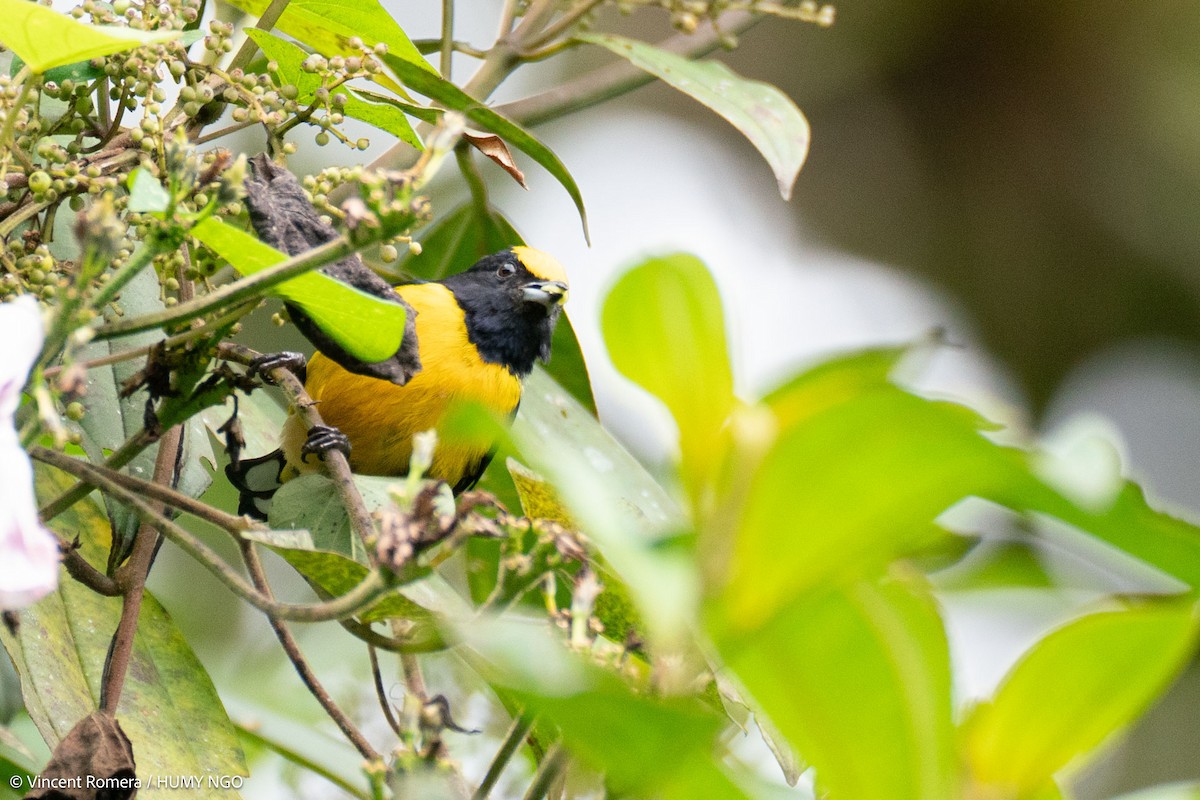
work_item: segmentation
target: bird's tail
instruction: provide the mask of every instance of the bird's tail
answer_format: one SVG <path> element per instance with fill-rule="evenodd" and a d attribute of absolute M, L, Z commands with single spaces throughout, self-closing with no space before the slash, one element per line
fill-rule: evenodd
<path fill-rule="evenodd" d="M 276 450 L 262 456 L 251 459 L 242 459 L 236 464 L 227 464 L 225 470 L 227 477 L 232 485 L 239 490 L 240 495 L 238 513 L 247 515 L 260 520 L 266 520 L 273 495 L 282 484 L 282 472 L 286 464 L 282 450 Z"/>

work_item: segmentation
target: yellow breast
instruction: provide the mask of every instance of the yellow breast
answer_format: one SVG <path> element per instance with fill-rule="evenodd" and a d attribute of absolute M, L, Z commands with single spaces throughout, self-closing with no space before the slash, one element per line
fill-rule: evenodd
<path fill-rule="evenodd" d="M 326 424 L 340 429 L 352 442 L 350 465 L 356 473 L 400 476 L 408 471 L 413 435 L 438 426 L 447 409 L 456 402 L 475 402 L 502 416 L 514 413 L 521 396 L 521 382 L 505 367 L 483 361 L 468 338 L 463 313 L 451 292 L 440 284 L 432 283 L 398 287 L 397 291 L 418 312 L 415 323 L 422 369 L 404 386 L 351 373 L 319 353 L 309 362 L 306 387 Z M 438 443 L 430 474 L 454 486 L 487 453 L 476 446 Z M 318 459 L 310 457 L 308 464 L 302 464 L 299 455 L 306 433 L 293 415 L 284 427 L 283 448 L 289 464 L 301 472 L 316 470 Z"/>

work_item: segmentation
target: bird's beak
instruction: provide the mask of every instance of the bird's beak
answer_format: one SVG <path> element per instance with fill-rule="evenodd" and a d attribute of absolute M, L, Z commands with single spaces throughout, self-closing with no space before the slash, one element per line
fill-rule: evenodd
<path fill-rule="evenodd" d="M 568 288 L 566 284 L 558 281 L 539 281 L 526 284 L 522 287 L 523 298 L 526 302 L 539 304 L 548 309 L 566 302 L 568 295 Z"/>

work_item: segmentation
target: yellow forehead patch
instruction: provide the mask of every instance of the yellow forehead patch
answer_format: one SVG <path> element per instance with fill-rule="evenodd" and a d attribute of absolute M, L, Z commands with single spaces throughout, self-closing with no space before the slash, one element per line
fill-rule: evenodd
<path fill-rule="evenodd" d="M 541 280 L 562 282 L 564 284 L 569 284 L 565 269 L 558 261 L 548 254 L 539 250 L 525 246 L 514 246 L 512 250 L 528 271 L 535 277 Z"/>

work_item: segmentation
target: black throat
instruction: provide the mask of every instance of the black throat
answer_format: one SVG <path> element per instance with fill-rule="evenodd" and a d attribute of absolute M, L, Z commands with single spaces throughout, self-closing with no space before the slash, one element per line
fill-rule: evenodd
<path fill-rule="evenodd" d="M 535 303 L 526 303 L 467 272 L 452 276 L 442 281 L 452 292 L 464 313 L 468 337 L 484 361 L 504 366 L 518 377 L 523 378 L 528 375 L 539 358 L 545 361 L 550 358 L 552 334 L 560 310 L 557 306 L 549 310 Z"/>

